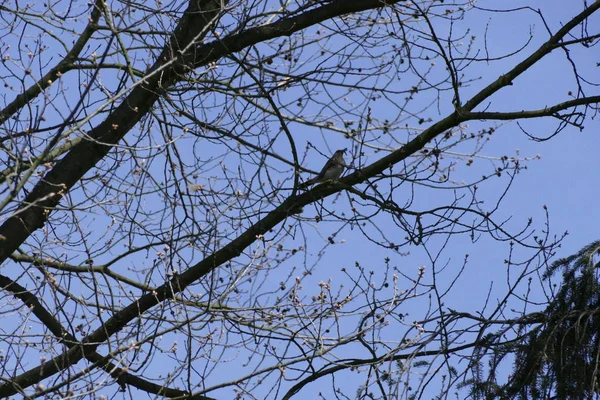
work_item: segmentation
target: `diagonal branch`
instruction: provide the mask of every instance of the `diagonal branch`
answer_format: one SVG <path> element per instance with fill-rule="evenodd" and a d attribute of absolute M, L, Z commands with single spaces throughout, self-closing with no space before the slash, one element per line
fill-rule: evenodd
<path fill-rule="evenodd" d="M 146 294 L 116 313 L 95 331 L 82 340 L 78 346 L 74 346 L 66 352 L 12 379 L 12 384 L 27 382 L 32 376 L 39 380 L 49 377 L 67 367 L 76 363 L 88 354 L 93 354 L 102 343 L 140 315 L 168 298 L 172 298 L 194 282 L 225 262 L 238 256 L 247 247 L 304 206 L 341 191 L 349 184 L 353 185 L 384 171 L 391 164 L 385 161 L 392 155 L 402 160 L 420 150 L 432 138 L 461 122 L 457 112 L 429 128 L 402 148 L 366 168 L 343 179 L 336 185 L 321 185 L 310 191 L 298 196 L 288 198 L 278 207 L 253 225 L 240 236 L 216 252 L 179 275 L 177 275 L 151 293 Z M 14 393 L 13 385 L 0 385 L 0 397 Z"/>
<path fill-rule="evenodd" d="M 95 31 L 100 17 L 103 0 L 97 0 L 93 6 L 93 9 L 90 17 L 90 21 L 73 46 L 63 59 L 56 64 L 52 69 L 39 80 L 19 95 L 8 105 L 4 109 L 0 110 L 0 126 L 4 123 L 27 103 L 35 98 L 46 89 L 52 85 L 56 80 L 60 79 L 61 75 L 73 68 L 73 61 L 75 61 L 90 39 Z M 0 12 L 5 8 L 0 6 Z"/>
<path fill-rule="evenodd" d="M 557 46 L 565 35 L 585 20 L 600 8 L 600 0 L 596 0 L 594 3 L 586 7 L 581 13 L 574 17 L 553 35 L 532 54 L 505 74 L 500 77 L 478 93 L 467 102 L 461 109 L 461 111 L 470 111 L 503 87 L 510 86 L 515 79 L 544 57 L 552 52 Z"/>
<path fill-rule="evenodd" d="M 0 226 L 0 263 L 4 262 L 34 231 L 41 228 L 45 223 L 49 213 L 70 189 L 111 150 L 112 146 L 120 141 L 150 109 L 160 96 L 163 90 L 163 86 L 172 84 L 185 70 L 182 60 L 171 56 L 175 49 L 188 49 L 204 36 L 221 12 L 222 3 L 218 0 L 206 0 L 202 1 L 191 1 L 173 36 L 163 50 L 156 63 L 152 66 L 144 79 L 105 120 L 91 130 L 86 137 L 61 159 L 32 190 L 14 214 Z"/>
<path fill-rule="evenodd" d="M 44 305 L 40 303 L 39 299 L 25 288 L 4 275 L 0 275 L 0 287 L 11 292 L 28 307 L 36 310 L 36 316 L 52 333 L 56 337 L 61 339 L 61 342 L 69 348 L 79 347 L 79 341 L 64 328 L 52 315 Z M 110 362 L 107 357 L 95 352 L 86 353 L 86 359 L 112 376 L 122 387 L 128 384 L 146 392 L 159 395 L 173 397 L 186 395 L 187 393 L 183 391 L 166 387 L 156 384 L 124 371 L 121 367 Z M 35 374 L 24 375 L 19 383 L 19 387 L 28 387 L 40 381 Z M 203 397 L 204 400 L 208 400 L 211 398 Z"/>

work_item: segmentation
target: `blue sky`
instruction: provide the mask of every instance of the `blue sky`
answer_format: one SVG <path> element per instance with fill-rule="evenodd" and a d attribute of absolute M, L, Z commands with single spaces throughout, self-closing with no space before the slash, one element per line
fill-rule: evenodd
<path fill-rule="evenodd" d="M 300 216 L 292 217 L 252 246 L 240 257 L 189 289 L 205 302 L 212 291 L 223 294 L 224 304 L 241 307 L 295 306 L 289 299 L 296 285 L 303 305 L 295 304 L 304 326 L 298 331 L 306 337 L 291 346 L 286 340 L 254 343 L 251 334 L 236 335 L 237 327 L 203 320 L 201 309 L 184 309 L 199 320 L 192 330 L 158 336 L 153 344 L 164 349 L 179 346 L 171 355 L 155 351 L 144 371 L 149 375 L 163 376 L 179 369 L 188 345 L 198 357 L 190 374 L 195 379 L 213 366 L 216 370 L 205 383 L 207 388 L 277 364 L 269 351 L 278 356 L 308 354 L 356 329 L 361 318 L 369 314 L 369 301 L 390 309 L 391 326 L 377 326 L 377 352 L 400 344 L 403 338 L 424 339 L 412 322 L 437 315 L 437 307 L 488 315 L 523 267 L 503 264 L 510 252 L 508 241 L 497 241 L 484 234 L 474 240 L 464 234 L 449 237 L 443 233 L 430 239 L 426 248 L 408 244 L 393 253 L 366 239 L 361 226 L 343 221 L 352 211 L 348 193 L 344 192 L 307 206 Z M 83 206 L 80 216 L 87 231 L 80 236 L 98 251 L 95 262 L 105 262 L 115 255 L 101 251 L 110 235 L 104 225 L 135 233 L 131 243 L 143 247 L 157 230 L 168 240 L 163 218 L 170 219 L 174 233 L 196 235 L 223 215 L 237 217 L 249 212 L 251 221 L 274 208 L 288 195 L 293 169 L 273 159 L 267 170 L 253 164 L 259 154 L 248 149 L 243 158 L 228 150 L 237 146 L 233 139 L 217 143 L 199 139 L 177 124 L 198 128 L 177 115 L 171 131 L 146 120 L 131 131 L 122 146 L 100 165 L 100 177 L 91 173 L 86 184 L 103 204 L 88 210 Z M 389 39 L 384 46 L 373 46 L 371 56 L 350 65 L 342 55 L 364 45 L 359 41 L 375 31 L 366 28 L 354 32 L 352 40 L 334 35 L 299 52 L 299 71 L 312 71 L 321 46 L 332 55 L 323 65 L 347 67 L 346 74 L 333 74 L 328 80 L 363 86 L 358 90 L 316 85 L 308 90 L 301 86 L 273 91 L 273 98 L 287 115 L 302 112 L 308 123 L 288 122 L 304 166 L 317 172 L 334 150 L 349 147 L 352 169 L 374 162 L 453 111 L 451 92 L 418 91 L 411 102 L 404 99 L 419 79 L 406 70 L 393 46 L 402 46 L 400 39 Z M 551 238 L 569 231 L 557 256 L 568 256 L 597 237 L 598 216 L 594 211 L 597 202 L 600 140 L 598 118 L 590 112 L 583 132 L 571 126 L 549 141 L 534 142 L 512 121 L 470 121 L 454 133 L 471 134 L 494 126 L 495 130 L 471 162 L 467 162 L 477 145 L 468 141 L 449 148 L 441 161 L 442 167 L 454 163 L 451 180 L 473 182 L 501 165 L 501 156 L 519 157 L 527 168 L 518 172 L 508 193 L 502 195 L 510 176 L 491 177 L 478 185 L 482 210 L 489 210 L 501 196 L 503 201 L 494 215 L 513 233 L 533 218 L 533 227 L 541 236 L 546 229 L 546 205 Z M 466 37 L 454 54 L 464 51 L 472 35 L 483 59 L 485 37 L 490 58 L 512 53 L 526 44 L 531 31 L 534 37 L 519 54 L 496 61 L 476 61 L 464 70 L 466 85 L 460 89 L 462 103 L 534 51 L 548 36 L 539 18 L 529 9 L 508 13 L 493 13 L 473 9 L 453 26 L 453 35 Z M 259 145 L 272 144 L 273 151 L 291 160 L 288 138 L 279 132 L 279 121 L 273 116 L 264 117 L 250 100 L 200 90 L 206 83 L 201 80 L 180 102 L 201 117 Z M 557 50 L 476 110 L 513 111 L 539 108 L 569 99 L 576 86 L 562 50 Z M 465 196 L 458 204 L 468 205 L 469 189 L 450 183 L 438 185 L 404 182 L 399 177 L 408 170 L 428 166 L 428 159 L 417 155 L 394 167 L 394 202 L 416 213 Z M 185 242 L 171 260 L 155 253 L 169 253 L 162 243 L 143 253 L 125 258 L 110 268 L 129 277 L 159 285 L 173 264 L 182 269 L 203 259 L 209 248 L 188 248 Z M 339 314 L 344 320 L 331 317 L 322 322 L 312 316 L 319 306 L 307 304 L 328 286 L 343 298 L 347 292 L 353 299 Z M 387 214 L 369 217 L 365 228 L 375 241 L 383 235 L 391 242 L 402 243 L 407 233 Z M 563 1 L 529 1 L 530 7 L 542 9 L 547 24 L 554 31 L 581 8 L 581 2 L 566 11 Z M 577 60 L 578 71 L 592 81 L 597 76 L 599 58 L 593 50 L 574 47 L 570 55 Z M 277 370 L 264 377 L 265 384 L 249 383 L 255 398 L 280 398 L 296 381 L 285 381 L 279 392 L 269 386 L 279 378 Z M 359 159 L 356 144 L 339 133 L 348 121 L 370 127 L 365 137 L 372 140 Z M 232 203 L 239 207 L 239 215 L 218 202 L 226 191 L 247 189 L 246 183 L 270 193 L 262 199 L 241 196 Z M 365 379 L 366 367 L 357 372 L 346 371 L 338 374 L 336 383 L 351 399 Z M 333 365 L 341 359 L 370 356 L 365 348 L 353 342 L 323 356 Z M 225 80 L 232 71 L 223 63 L 199 78 L 212 78 L 223 87 L 247 84 L 252 78 Z M 531 134 L 544 138 L 556 129 L 556 120 L 548 118 L 525 121 L 520 125 Z M 72 275 L 65 274 L 63 283 L 77 295 L 94 297 L 98 282 L 82 280 L 71 286 Z M 329 376 L 308 385 L 297 398 L 320 392 L 325 399 L 335 398 Z M 422 72 L 431 68 L 430 81 L 445 79 L 446 71 L 441 59 L 414 61 Z M 240 284 L 240 295 L 230 294 L 218 278 L 229 279 L 233 268 L 243 269 L 250 265 Z M 184 192 L 190 183 L 216 189 L 185 194 L 186 209 L 171 204 L 177 188 Z M 387 73 L 356 82 L 355 71 L 382 64 L 390 65 Z M 224 235 L 210 243 L 217 249 L 242 230 L 222 222 Z M 120 88 L 114 76 L 105 70 L 100 79 L 110 92 Z M 369 96 L 369 87 L 385 85 L 390 93 L 375 100 Z M 324 27 L 311 27 L 304 32 L 307 39 L 328 36 Z M 125 305 L 140 292 L 126 287 L 117 303 Z M 40 230 L 30 248 L 48 249 L 46 236 Z M 208 393 L 217 398 L 233 398 L 233 388 L 227 387 Z M 530 298 L 544 300 L 542 284 L 535 279 Z M 395 123 L 393 137 L 384 135 L 380 124 L 386 119 Z M 440 38 L 449 30 L 448 22 L 432 20 Z M 131 221 L 119 223 L 123 205 L 132 205 Z M 236 344 L 240 347 L 205 349 L 201 342 Z M 84 265 L 88 254 L 80 248 L 69 260 Z M 533 250 L 515 249 L 514 262 L 531 257 Z M 62 80 L 67 90 L 82 90 L 81 80 Z M 107 188 L 100 178 L 117 170 L 113 188 Z M 427 395 L 437 393 L 442 383 L 434 379 L 423 392 Z M 184 161 L 172 172 L 168 167 L 176 150 Z M 289 367 L 285 377 L 299 377 L 309 368 L 303 364 L 298 372 Z M 168 302 L 165 314 L 180 316 L 181 308 Z M 118 287 L 101 286 L 106 303 L 112 305 L 109 294 Z M 94 330 L 102 317 L 99 312 L 86 322 Z M 284 71 L 287 63 L 276 59 L 270 69 Z M 256 47 L 262 57 L 274 51 L 265 44 Z M 498 7 L 497 1 L 479 1 L 479 8 Z M 516 294 L 524 296 L 528 289 L 525 281 L 517 287 Z M 506 1 L 502 7 L 524 7 L 524 2 Z M 596 86 L 585 84 L 586 95 L 597 94 Z M 514 316 L 525 306 L 513 298 Z M 110 395 L 118 389 L 109 383 L 101 393 Z M 134 62 L 141 69 L 148 60 L 138 55 Z M 79 189 L 70 199 L 76 204 L 82 193 Z M 168 106 L 154 108 L 157 119 Z M 56 232 L 68 231 L 67 218 Z M 145 194 L 134 190 L 137 183 L 144 187 Z M 49 125 L 56 116 L 49 106 Z M 435 340 L 424 349 L 440 348 Z M 186 384 L 184 373 L 174 384 Z M 456 136 L 440 143 L 441 147 L 456 140 Z M 398 373 L 397 365 L 388 365 L 391 373 Z M 456 336 L 457 343 L 473 336 Z M 532 276 L 537 277 L 534 266 L 528 265 Z M 322 223 L 315 220 L 316 214 L 324 215 Z M 315 360 L 313 367 L 321 366 L 324 360 Z M 434 278 L 437 291 L 429 290 Z M 102 54 L 103 48 L 87 49 Z M 424 22 L 413 25 L 426 30 Z M 364 213 L 377 208 L 364 206 Z M 466 215 L 465 223 L 477 218 Z M 290 252 L 276 250 L 279 244 Z M 51 254 L 61 257 L 60 248 Z M 367 113 L 374 121 L 366 124 Z M 392 298 L 404 298 L 396 305 Z M 102 99 L 99 89 L 93 96 Z M 273 262 L 275 256 L 286 260 Z"/>

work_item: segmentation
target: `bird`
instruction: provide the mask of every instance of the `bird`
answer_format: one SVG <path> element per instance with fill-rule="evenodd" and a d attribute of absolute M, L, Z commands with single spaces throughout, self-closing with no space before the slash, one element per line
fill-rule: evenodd
<path fill-rule="evenodd" d="M 326 163 L 320 172 L 316 177 L 310 179 L 303 183 L 298 186 L 299 189 L 304 189 L 311 185 L 329 180 L 335 180 L 339 178 L 342 174 L 346 166 L 345 160 L 343 156 L 347 149 L 341 149 L 336 151 Z"/>

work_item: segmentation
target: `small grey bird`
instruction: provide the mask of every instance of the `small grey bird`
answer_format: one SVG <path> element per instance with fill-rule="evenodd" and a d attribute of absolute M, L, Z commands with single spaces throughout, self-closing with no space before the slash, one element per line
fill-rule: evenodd
<path fill-rule="evenodd" d="M 299 189 L 304 189 L 311 185 L 329 180 L 335 180 L 339 178 L 342 174 L 346 166 L 345 160 L 343 155 L 348 149 L 342 149 L 336 151 L 326 163 L 323 168 L 317 176 L 313 178 L 306 181 L 298 186 Z"/>

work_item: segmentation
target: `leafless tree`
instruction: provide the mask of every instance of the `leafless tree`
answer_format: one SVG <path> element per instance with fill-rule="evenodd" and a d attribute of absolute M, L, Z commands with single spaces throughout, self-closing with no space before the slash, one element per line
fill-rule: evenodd
<path fill-rule="evenodd" d="M 59 0 L 52 2 L 5 1 L 0 5 L 2 102 L 1 109 L 0 285 L 3 289 L 0 396 L 63 398 L 109 396 L 120 390 L 130 397 L 209 398 L 324 398 L 404 398 L 451 394 L 469 384 L 492 348 L 503 346 L 542 317 L 530 316 L 517 289 L 552 256 L 561 238 L 533 221 L 508 221 L 496 215 L 515 177 L 535 156 L 495 153 L 489 144 L 508 126 L 536 140 L 547 140 L 566 129 L 582 129 L 586 119 L 597 116 L 600 94 L 592 76 L 598 69 L 590 60 L 597 51 L 600 1 L 573 1 L 559 25 L 547 22 L 543 9 L 486 10 L 473 1 L 415 0 L 348 0 L 246 1 L 208 0 L 137 2 L 98 0 L 92 3 Z M 453 246 L 487 240 L 510 243 L 505 292 L 492 307 L 484 297 L 472 310 L 454 310 L 450 304 L 468 261 L 447 260 Z M 498 97 L 514 85 L 529 89 L 527 75 L 557 58 L 570 67 L 556 72 L 573 87 L 571 93 L 547 93 L 548 104 L 510 105 Z M 506 51 L 498 51 L 488 22 L 506 15 L 525 17 L 538 28 Z M 319 170 L 334 150 L 348 148 L 345 176 L 301 191 L 297 186 Z M 525 120 L 554 120 L 555 129 L 542 138 Z M 408 252 L 419 252 L 422 263 L 409 263 Z"/>

